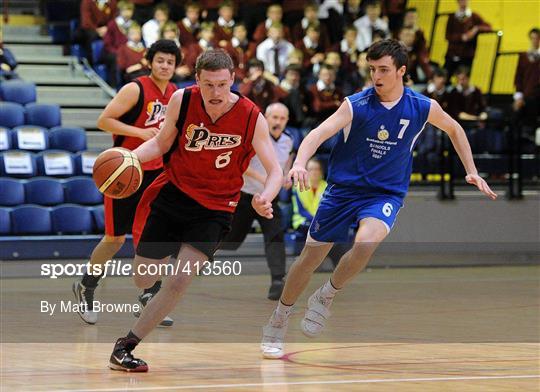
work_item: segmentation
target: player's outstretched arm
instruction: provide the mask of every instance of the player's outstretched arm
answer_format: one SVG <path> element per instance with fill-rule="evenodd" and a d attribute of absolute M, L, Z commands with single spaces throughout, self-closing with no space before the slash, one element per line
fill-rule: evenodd
<path fill-rule="evenodd" d="M 109 103 L 105 108 L 99 117 L 97 123 L 98 128 L 102 130 L 114 134 L 135 137 L 147 140 L 153 137 L 159 130 L 156 128 L 139 128 L 120 121 L 121 117 L 135 106 L 138 100 L 140 92 L 140 88 L 136 83 L 132 82 L 125 85 Z"/>
<path fill-rule="evenodd" d="M 160 130 L 156 135 L 139 146 L 133 152 L 138 158 L 143 163 L 157 158 L 161 156 L 169 150 L 178 132 L 176 127 L 184 89 L 179 89 L 171 97 L 168 104 L 164 122 Z"/>
<path fill-rule="evenodd" d="M 315 153 L 322 143 L 334 135 L 343 128 L 347 126 L 352 120 L 352 114 L 348 102 L 345 100 L 335 113 L 334 113 L 313 130 L 309 132 L 300 145 L 296 159 L 287 177 L 288 181 L 293 181 L 294 185 L 299 186 L 300 192 L 309 188 L 309 181 L 306 166 L 307 162 Z"/>
<path fill-rule="evenodd" d="M 273 217 L 272 210 L 272 202 L 279 192 L 283 182 L 283 175 L 270 139 L 268 125 L 263 115 L 259 113 L 252 143 L 253 147 L 263 166 L 267 174 L 266 180 L 264 184 L 264 188 L 261 194 L 255 194 L 252 200 L 252 206 L 258 214 L 269 219 Z"/>
<path fill-rule="evenodd" d="M 432 99 L 428 118 L 428 122 L 447 133 L 466 171 L 466 181 L 470 184 L 477 186 L 480 191 L 493 200 L 497 199 L 497 194 L 492 191 L 484 179 L 479 176 L 473 160 L 471 148 L 464 131 L 460 124 L 452 118 L 449 114 L 444 111 L 436 101 Z"/>

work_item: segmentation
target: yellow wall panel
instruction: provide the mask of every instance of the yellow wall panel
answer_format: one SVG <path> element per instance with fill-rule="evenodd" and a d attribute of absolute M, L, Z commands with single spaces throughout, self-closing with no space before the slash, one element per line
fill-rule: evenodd
<path fill-rule="evenodd" d="M 526 51 L 529 47 L 529 40 L 527 34 L 532 27 L 540 27 L 540 0 L 470 0 L 470 6 L 473 11 L 481 15 L 483 19 L 490 23 L 493 29 L 503 31 L 500 52 Z M 478 46 L 471 77 L 473 83 L 487 93 L 489 85 L 489 77 L 493 63 L 495 51 L 495 36 L 484 35 L 479 38 Z M 495 77 L 492 92 L 496 94 L 508 94 L 514 92 L 513 80 L 517 63 L 517 56 L 503 56 L 498 60 L 498 64 L 495 70 Z M 444 58 L 447 48 L 445 33 L 447 16 L 439 17 L 435 30 L 434 38 L 431 50 L 431 60 L 444 65 Z M 426 0 L 410 0 L 409 4 L 418 8 L 422 27 L 426 32 L 428 41 L 433 21 L 433 8 L 436 4 L 435 0 L 430 2 Z M 438 13 L 456 12 L 457 8 L 457 0 L 440 0 Z M 429 16 L 420 16 L 423 8 Z"/>
<path fill-rule="evenodd" d="M 500 56 L 497 62 L 495 73 L 495 77 L 492 92 L 494 94 L 511 94 L 515 92 L 514 81 L 515 73 L 517 66 L 519 56 L 517 55 L 506 55 Z"/>

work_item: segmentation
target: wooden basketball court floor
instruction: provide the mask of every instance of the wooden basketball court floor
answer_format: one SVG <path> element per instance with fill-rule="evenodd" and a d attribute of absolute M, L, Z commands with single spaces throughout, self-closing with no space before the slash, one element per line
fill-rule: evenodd
<path fill-rule="evenodd" d="M 172 328 L 157 328 L 134 352 L 149 363 L 150 371 L 141 375 L 110 371 L 106 366 L 115 339 L 128 331 L 134 320 L 130 313 L 102 313 L 96 326 L 85 325 L 74 313 L 40 313 L 40 301 L 72 301 L 71 278 L 13 278 L 1 280 L 1 391 L 174 391 L 178 390 L 289 391 L 540 391 L 540 268 L 536 266 L 505 267 L 375 269 L 364 272 L 336 298 L 327 330 L 320 339 L 312 340 L 301 335 L 300 324 L 307 297 L 329 274 L 317 274 L 297 305 L 290 324 L 285 356 L 278 360 L 263 360 L 259 353 L 260 332 L 276 303 L 265 298 L 269 277 L 265 275 L 243 275 L 236 277 L 199 277 L 172 315 L 176 322 Z M 102 281 L 96 299 L 109 303 L 135 303 L 138 292 L 129 278 L 107 278 Z"/>

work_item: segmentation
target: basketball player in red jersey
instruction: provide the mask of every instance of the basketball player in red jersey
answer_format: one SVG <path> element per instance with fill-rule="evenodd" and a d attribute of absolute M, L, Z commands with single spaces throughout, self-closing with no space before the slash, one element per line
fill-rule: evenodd
<path fill-rule="evenodd" d="M 112 134 L 115 147 L 121 147 L 132 150 L 159 133 L 170 98 L 177 89 L 170 81 L 174 74 L 175 67 L 181 63 L 181 54 L 174 41 L 160 40 L 152 45 L 146 55 L 151 72 L 149 76 L 143 76 L 124 86 L 105 108 L 98 120 L 98 127 L 103 130 Z M 105 220 L 105 234 L 92 253 L 90 261 L 91 266 L 102 266 L 117 253 L 125 242 L 125 235 L 131 231 L 137 205 L 144 191 L 163 170 L 162 157 L 157 157 L 142 164 L 145 171 L 143 181 L 138 191 L 130 197 L 123 199 L 114 199 L 104 196 Z M 73 284 L 73 291 L 80 305 L 79 315 L 88 324 L 96 323 L 98 314 L 93 309 L 94 292 L 104 271 L 94 268 Z M 161 282 L 159 279 L 152 287 L 146 289 L 139 298 L 143 306 L 159 289 Z M 172 319 L 165 317 L 160 323 L 166 326 L 172 325 Z"/>
<path fill-rule="evenodd" d="M 230 229 L 233 213 L 238 202 L 243 181 L 242 176 L 254 154 L 258 155 L 268 175 L 263 191 L 253 197 L 252 206 L 262 217 L 273 218 L 272 202 L 282 186 L 282 173 L 269 137 L 268 125 L 255 104 L 248 99 L 230 90 L 234 80 L 234 65 L 230 57 L 223 50 L 208 50 L 198 57 L 196 64 L 196 86 L 177 91 L 170 100 L 162 131 L 133 151 L 142 163 L 164 155 L 165 170 L 145 192 L 138 207 L 133 228 L 134 240 L 137 244 L 134 279 L 139 288 L 152 287 L 157 277 L 141 273 L 138 267 L 167 262 L 171 254 L 178 254 L 176 273 L 166 278 L 161 290 L 147 305 L 127 336 L 118 339 L 110 358 L 109 367 L 116 370 L 143 372 L 149 369 L 143 360 L 133 357 L 132 351 L 142 338 L 146 337 L 175 306 L 187 288 L 200 265 L 211 259 L 221 240 Z"/>

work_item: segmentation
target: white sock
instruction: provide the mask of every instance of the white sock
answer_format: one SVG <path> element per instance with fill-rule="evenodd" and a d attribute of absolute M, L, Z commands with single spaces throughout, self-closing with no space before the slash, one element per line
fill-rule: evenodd
<path fill-rule="evenodd" d="M 292 310 L 293 305 L 284 305 L 279 299 L 278 304 L 278 305 L 276 308 L 276 313 L 280 314 L 278 315 L 289 316 Z"/>
<path fill-rule="evenodd" d="M 319 296 L 326 300 L 325 301 L 325 302 L 329 301 L 330 302 L 332 301 L 336 294 L 339 290 L 335 288 L 332 284 L 330 280 L 329 280 L 321 287 Z"/>

